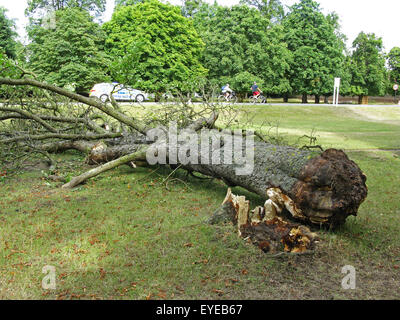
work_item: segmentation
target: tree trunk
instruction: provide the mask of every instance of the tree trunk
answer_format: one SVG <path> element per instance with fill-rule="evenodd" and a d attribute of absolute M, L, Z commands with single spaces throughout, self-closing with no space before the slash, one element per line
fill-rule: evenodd
<path fill-rule="evenodd" d="M 308 98 L 307 94 L 303 94 L 302 97 L 302 102 L 303 104 L 307 104 L 308 102 Z"/>
<path fill-rule="evenodd" d="M 283 98 L 283 102 L 286 103 L 288 103 L 289 97 L 286 93 Z"/>
<path fill-rule="evenodd" d="M 328 104 L 328 96 L 324 96 L 324 103 L 327 104 Z"/>
<path fill-rule="evenodd" d="M 315 97 L 315 104 L 319 104 L 320 102 L 320 97 L 321 96 L 317 95 Z"/>
<path fill-rule="evenodd" d="M 257 194 L 268 200 L 266 192 L 271 188 L 277 188 L 294 201 L 296 207 L 307 222 L 318 225 L 325 225 L 330 227 L 342 224 L 349 215 L 357 215 L 358 208 L 367 196 L 366 178 L 357 165 L 347 157 L 343 151 L 331 149 L 321 153 L 307 150 L 301 150 L 291 147 L 274 145 L 263 142 L 255 142 L 254 149 L 254 168 L 248 175 L 238 175 L 236 171 L 244 166 L 237 164 L 211 164 L 205 164 L 199 156 L 197 164 L 176 164 L 191 172 L 196 172 L 223 180 L 228 186 L 239 186 Z M 134 145 L 114 146 L 102 149 L 103 158 L 96 152 L 96 163 L 110 161 L 113 155 L 120 157 L 125 154 L 134 152 L 140 147 Z M 211 151 L 220 155 L 224 160 L 224 146 L 218 146 Z M 169 144 L 160 144 L 152 152 L 158 153 L 163 147 L 169 151 Z M 243 145 L 243 155 L 246 152 Z M 177 150 L 179 154 L 180 145 Z"/>
<path fill-rule="evenodd" d="M 358 104 L 364 105 L 368 105 L 369 96 L 368 98 L 368 96 L 360 95 L 358 101 L 359 99 Z"/>

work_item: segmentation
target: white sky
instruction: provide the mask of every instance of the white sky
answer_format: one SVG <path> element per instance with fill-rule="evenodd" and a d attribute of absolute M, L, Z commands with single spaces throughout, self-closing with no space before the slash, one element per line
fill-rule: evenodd
<path fill-rule="evenodd" d="M 342 31 L 348 38 L 348 47 L 350 47 L 352 42 L 359 32 L 363 31 L 367 33 L 375 33 L 377 36 L 382 37 L 386 52 L 390 51 L 391 48 L 395 46 L 400 47 L 399 27 L 398 23 L 400 19 L 400 0 L 394 0 L 317 0 L 320 4 L 325 14 L 334 11 L 339 14 Z M 27 20 L 23 14 L 27 5 L 27 0 L 0 0 L 0 5 L 8 9 L 8 17 L 16 20 L 19 35 L 23 41 L 26 35 L 24 30 Z M 104 21 L 110 20 L 114 6 L 114 0 L 107 0 L 107 10 L 103 18 Z M 229 6 L 238 3 L 240 0 L 217 0 L 218 4 Z M 297 0 L 280 0 L 284 5 L 291 5 L 299 1 Z M 171 3 L 179 4 L 182 0 L 170 0 Z M 208 0 L 210 3 L 214 0 Z"/>

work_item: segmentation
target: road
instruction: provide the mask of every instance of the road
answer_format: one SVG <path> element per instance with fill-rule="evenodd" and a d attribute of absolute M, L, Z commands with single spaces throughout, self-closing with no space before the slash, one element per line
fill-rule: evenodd
<path fill-rule="evenodd" d="M 395 104 L 391 105 L 377 105 L 371 104 L 367 105 L 351 104 L 340 104 L 337 106 L 330 104 L 316 104 L 310 103 L 306 104 L 298 103 L 267 103 L 263 104 L 243 103 L 235 103 L 235 105 L 242 106 L 289 106 L 318 107 L 381 107 L 379 108 L 386 107 L 400 107 L 400 105 Z M 176 102 L 162 102 L 164 103 L 156 102 L 145 102 L 141 105 L 156 105 L 169 104 L 173 104 Z M 139 104 L 136 102 L 120 102 L 120 105 L 126 105 L 133 106 Z M 195 102 L 194 105 L 201 105 L 203 102 Z M 220 103 L 224 105 L 229 105 L 229 103 L 222 102 L 224 103 Z M 72 103 L 76 105 L 82 104 L 77 102 Z M 0 107 L 5 105 L 4 103 L 0 103 Z M 11 104 L 7 106 L 12 106 Z"/>

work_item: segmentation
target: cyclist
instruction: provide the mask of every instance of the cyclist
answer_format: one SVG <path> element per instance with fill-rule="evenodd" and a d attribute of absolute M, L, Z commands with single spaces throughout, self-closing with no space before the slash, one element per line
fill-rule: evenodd
<path fill-rule="evenodd" d="M 226 84 L 226 85 L 222 87 L 222 93 L 224 96 L 227 102 L 229 99 L 229 98 L 233 91 L 232 90 L 229 85 L 230 84 Z"/>
<path fill-rule="evenodd" d="M 253 95 L 254 99 L 257 99 L 260 95 L 262 92 L 259 88 L 256 82 L 254 82 L 253 86 L 251 88 Z"/>

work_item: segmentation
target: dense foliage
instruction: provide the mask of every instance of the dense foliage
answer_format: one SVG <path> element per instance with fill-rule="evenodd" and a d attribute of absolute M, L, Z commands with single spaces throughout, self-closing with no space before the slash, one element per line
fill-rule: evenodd
<path fill-rule="evenodd" d="M 277 22 L 283 19 L 284 15 L 284 8 L 280 0 L 241 0 L 241 3 L 247 4 L 256 8 L 260 11 L 262 15 L 266 17 L 269 21 L 270 20 L 274 22 Z"/>
<path fill-rule="evenodd" d="M 389 52 L 388 57 L 388 61 L 390 78 L 389 85 L 389 91 L 390 93 L 393 89 L 393 84 L 396 83 L 398 84 L 400 80 L 400 49 L 399 47 L 395 47 Z"/>
<path fill-rule="evenodd" d="M 375 34 L 366 34 L 362 31 L 354 41 L 353 44 L 354 51 L 352 55 L 351 74 L 352 72 L 352 95 L 367 96 L 384 95 L 386 87 L 386 78 L 385 59 L 382 50 L 382 39 L 375 36 Z"/>
<path fill-rule="evenodd" d="M 290 68 L 290 82 L 293 88 L 293 92 L 304 95 L 329 95 L 332 90 L 332 86 L 335 77 L 339 76 L 344 64 L 344 46 L 342 40 L 335 31 L 336 21 L 334 17 L 327 17 L 322 14 L 318 3 L 311 0 L 302 0 L 292 7 L 290 12 L 283 21 L 285 41 L 293 55 L 293 59 Z"/>
<path fill-rule="evenodd" d="M 104 52 L 105 35 L 100 26 L 94 22 L 89 13 L 79 8 L 69 8 L 56 11 L 56 23 L 55 28 L 47 28 L 40 25 L 35 25 L 30 28 L 29 33 L 32 43 L 28 46 L 30 66 L 37 75 L 48 82 L 56 84 L 60 86 L 72 86 L 76 87 L 77 92 L 87 92 L 94 83 L 104 81 L 108 79 L 107 72 L 109 61 Z"/>
<path fill-rule="evenodd" d="M 14 32 L 15 25 L 13 21 L 9 19 L 6 15 L 6 11 L 4 8 L 0 7 L 0 51 L 1 51 L 5 52 L 7 56 L 11 58 L 15 58 L 16 56 L 16 43 L 14 39 L 16 35 L 15 30 Z"/>
<path fill-rule="evenodd" d="M 206 70 L 199 61 L 204 45 L 189 19 L 182 16 L 180 8 L 154 0 L 150 0 L 142 3 L 117 7 L 110 21 L 104 24 L 104 29 L 107 33 L 106 48 L 107 52 L 118 62 L 112 71 L 118 78 L 114 80 L 126 82 L 136 87 L 155 92 L 162 92 L 170 88 L 180 88 L 184 90 L 187 83 L 206 74 Z"/>
<path fill-rule="evenodd" d="M 229 83 L 236 91 L 241 93 L 248 92 L 253 81 L 257 81 L 265 93 L 273 94 L 290 92 L 291 88 L 286 75 L 289 70 L 289 64 L 292 56 L 283 40 L 284 36 L 282 26 L 274 25 L 257 10 L 244 5 L 234 6 L 230 8 L 213 5 L 203 4 L 197 11 L 193 18 L 195 26 L 207 46 L 202 56 L 202 63 L 209 71 L 209 79 L 216 84 Z"/>
<path fill-rule="evenodd" d="M 241 0 L 239 5 L 229 7 L 198 0 L 183 0 L 179 6 L 154 0 L 116 0 L 112 19 L 102 25 L 98 17 L 105 10 L 106 0 L 29 0 L 26 15 L 31 18 L 28 30 L 31 43 L 26 47 L 15 41 L 14 22 L 6 17 L 5 10 L 0 8 L 0 50 L 10 58 L 15 59 L 32 70 L 42 79 L 61 86 L 74 84 L 78 92 L 87 92 L 95 82 L 116 81 L 158 94 L 178 88 L 183 91 L 196 91 L 197 82 L 206 81 L 218 89 L 227 83 L 241 96 L 249 94 L 252 83 L 256 81 L 265 94 L 284 97 L 292 95 L 303 95 L 303 102 L 309 94 L 315 96 L 318 103 L 320 96 L 328 97 L 332 94 L 334 78 L 341 77 L 341 95 L 362 96 L 393 94 L 393 84 L 400 81 L 400 48 L 395 47 L 387 54 L 383 52 L 382 39 L 373 34 L 360 33 L 354 41 L 351 50 L 346 49 L 346 38 L 340 31 L 339 17 L 336 13 L 324 14 L 316 0 L 302 0 L 290 7 L 284 7 L 280 0 Z M 55 23 L 54 27 L 48 24 L 49 12 Z"/>
<path fill-rule="evenodd" d="M 32 16 L 37 13 L 41 10 L 47 11 L 51 10 L 55 11 L 64 9 L 69 8 L 79 8 L 99 14 L 105 11 L 106 0 L 28 0 L 28 5 L 26 11 L 27 16 Z"/>

